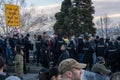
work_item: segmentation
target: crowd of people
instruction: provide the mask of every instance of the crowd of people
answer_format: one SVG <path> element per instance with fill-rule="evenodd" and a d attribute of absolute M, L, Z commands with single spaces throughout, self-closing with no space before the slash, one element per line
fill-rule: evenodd
<path fill-rule="evenodd" d="M 81 69 L 87 70 L 103 76 L 107 76 L 120 71 L 120 61 L 119 63 L 120 55 L 120 38 L 119 36 L 116 40 L 114 39 L 107 39 L 101 38 L 98 36 L 97 36 L 94 38 L 90 35 L 87 36 L 87 38 L 83 38 L 85 37 L 81 34 L 77 39 L 75 36 L 76 35 L 67 36 L 63 36 L 59 34 L 53 34 L 53 36 L 50 36 L 46 33 L 48 32 L 43 32 L 43 35 L 35 34 L 32 36 L 30 34 L 26 34 L 26 36 L 16 34 L 11 37 L 10 34 L 7 34 L 6 37 L 0 36 L 0 55 L 2 58 L 1 57 L 2 62 L 6 63 L 9 66 L 13 66 L 11 65 L 15 64 L 15 70 L 16 76 L 17 76 L 23 80 L 22 76 L 27 73 L 26 68 L 26 63 L 29 63 L 30 61 L 30 50 L 31 52 L 32 50 L 34 63 L 36 63 L 36 66 L 39 66 L 39 64 L 42 64 L 42 67 L 47 68 L 41 73 L 39 73 L 39 80 L 80 80 L 80 76 L 82 73 Z M 0 61 L 0 68 L 4 69 L 5 65 L 3 65 Z M 1 73 L 4 73 L 2 71 L 0 74 L 1 77 Z M 5 61 L 2 60 L 3 58 Z"/>

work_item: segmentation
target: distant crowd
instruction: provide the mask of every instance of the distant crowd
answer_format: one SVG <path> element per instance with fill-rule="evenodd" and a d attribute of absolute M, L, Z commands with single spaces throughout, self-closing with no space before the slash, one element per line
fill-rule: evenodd
<path fill-rule="evenodd" d="M 4 59 L 3 61 L 7 66 L 11 66 L 15 65 L 15 70 L 16 76 L 17 76 L 23 80 L 24 80 L 22 75 L 27 73 L 26 68 L 26 64 L 29 63 L 30 63 L 30 53 L 34 54 L 33 55 L 33 62 L 37 64 L 35 65 L 38 66 L 41 64 L 45 69 L 41 72 L 39 74 L 39 79 L 42 80 L 59 80 L 58 77 L 61 80 L 80 80 L 80 75 L 82 74 L 81 69 L 83 69 L 98 74 L 102 75 L 107 76 L 120 71 L 120 60 L 119 62 L 120 56 L 120 36 L 119 36 L 115 39 L 108 39 L 110 38 L 105 39 L 99 36 L 93 37 L 90 35 L 87 36 L 87 38 L 83 38 L 85 37 L 81 34 L 79 37 L 75 37 L 75 35 L 70 35 L 72 36 L 67 35 L 63 36 L 59 34 L 54 34 L 51 36 L 48 35 L 47 32 L 43 32 L 43 34 L 42 35 L 38 34 L 31 35 L 29 34 L 24 35 L 16 34 L 12 36 L 11 37 L 9 33 L 5 36 L 7 37 L 1 36 L 0 37 L 0 55 L 2 60 L 2 58 Z M 78 68 L 79 72 L 78 70 L 79 75 L 78 76 L 74 75 L 74 78 L 68 71 L 73 69 L 73 73 L 77 71 Z M 2 62 L 0 62 L 0 68 L 4 68 Z M 70 78 L 72 77 L 72 79 L 61 79 L 64 78 L 65 78 L 66 75 Z M 46 77 L 46 78 L 50 77 L 48 78 L 50 79 L 45 79 L 45 75 Z M 74 71 L 73 67 L 74 68 L 76 69 Z M 1 78 L 1 74 L 0 72 L 0 76 Z M 69 62 L 70 59 L 70 64 Z M 67 63 L 62 63 L 65 62 Z M 76 78 L 79 77 L 78 79 Z M 51 79 L 54 78 L 56 79 Z"/>

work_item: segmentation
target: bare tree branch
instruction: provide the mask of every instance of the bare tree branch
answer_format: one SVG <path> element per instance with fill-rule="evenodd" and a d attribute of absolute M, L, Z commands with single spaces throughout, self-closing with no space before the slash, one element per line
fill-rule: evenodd
<path fill-rule="evenodd" d="M 0 13 L 3 13 L 1 14 L 0 15 L 4 16 L 0 18 L 3 18 L 1 19 L 5 21 L 5 12 L 4 14 L 5 11 L 4 6 L 7 2 L 7 4 L 12 4 L 17 5 L 21 8 L 25 3 L 25 0 L 0 0 Z M 1 28 L 2 28 L 4 33 L 5 33 L 7 29 L 6 28 L 5 23 L 1 24 L 0 25 L 1 26 L 3 27 L 0 27 Z M 6 29 L 3 29 L 4 28 Z"/>

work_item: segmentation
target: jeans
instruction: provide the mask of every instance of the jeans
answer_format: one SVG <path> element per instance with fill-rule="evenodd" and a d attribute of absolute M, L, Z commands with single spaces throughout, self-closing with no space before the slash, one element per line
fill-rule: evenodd
<path fill-rule="evenodd" d="M 6 59 L 8 63 L 12 61 L 11 57 L 12 53 L 12 52 L 11 48 L 7 47 L 6 48 Z"/>
<path fill-rule="evenodd" d="M 80 60 L 79 58 L 80 61 L 78 62 L 83 63 L 84 55 L 85 54 L 81 53 L 79 55 Z"/>

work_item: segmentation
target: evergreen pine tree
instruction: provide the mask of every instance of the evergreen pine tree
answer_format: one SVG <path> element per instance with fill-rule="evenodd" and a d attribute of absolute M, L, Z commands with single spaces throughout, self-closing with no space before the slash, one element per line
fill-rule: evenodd
<path fill-rule="evenodd" d="M 74 2 L 71 2 L 71 0 L 64 0 L 62 3 L 61 7 L 61 11 L 57 13 L 56 14 L 55 16 L 57 21 L 56 22 L 54 26 L 54 28 L 55 32 L 63 35 L 71 35 L 75 34 L 77 36 L 81 34 L 87 35 L 88 34 L 95 34 L 96 29 L 92 26 L 94 26 L 93 20 L 92 22 L 93 18 L 92 14 L 94 14 L 94 7 L 92 5 L 92 1 L 90 0 L 74 0 Z"/>

